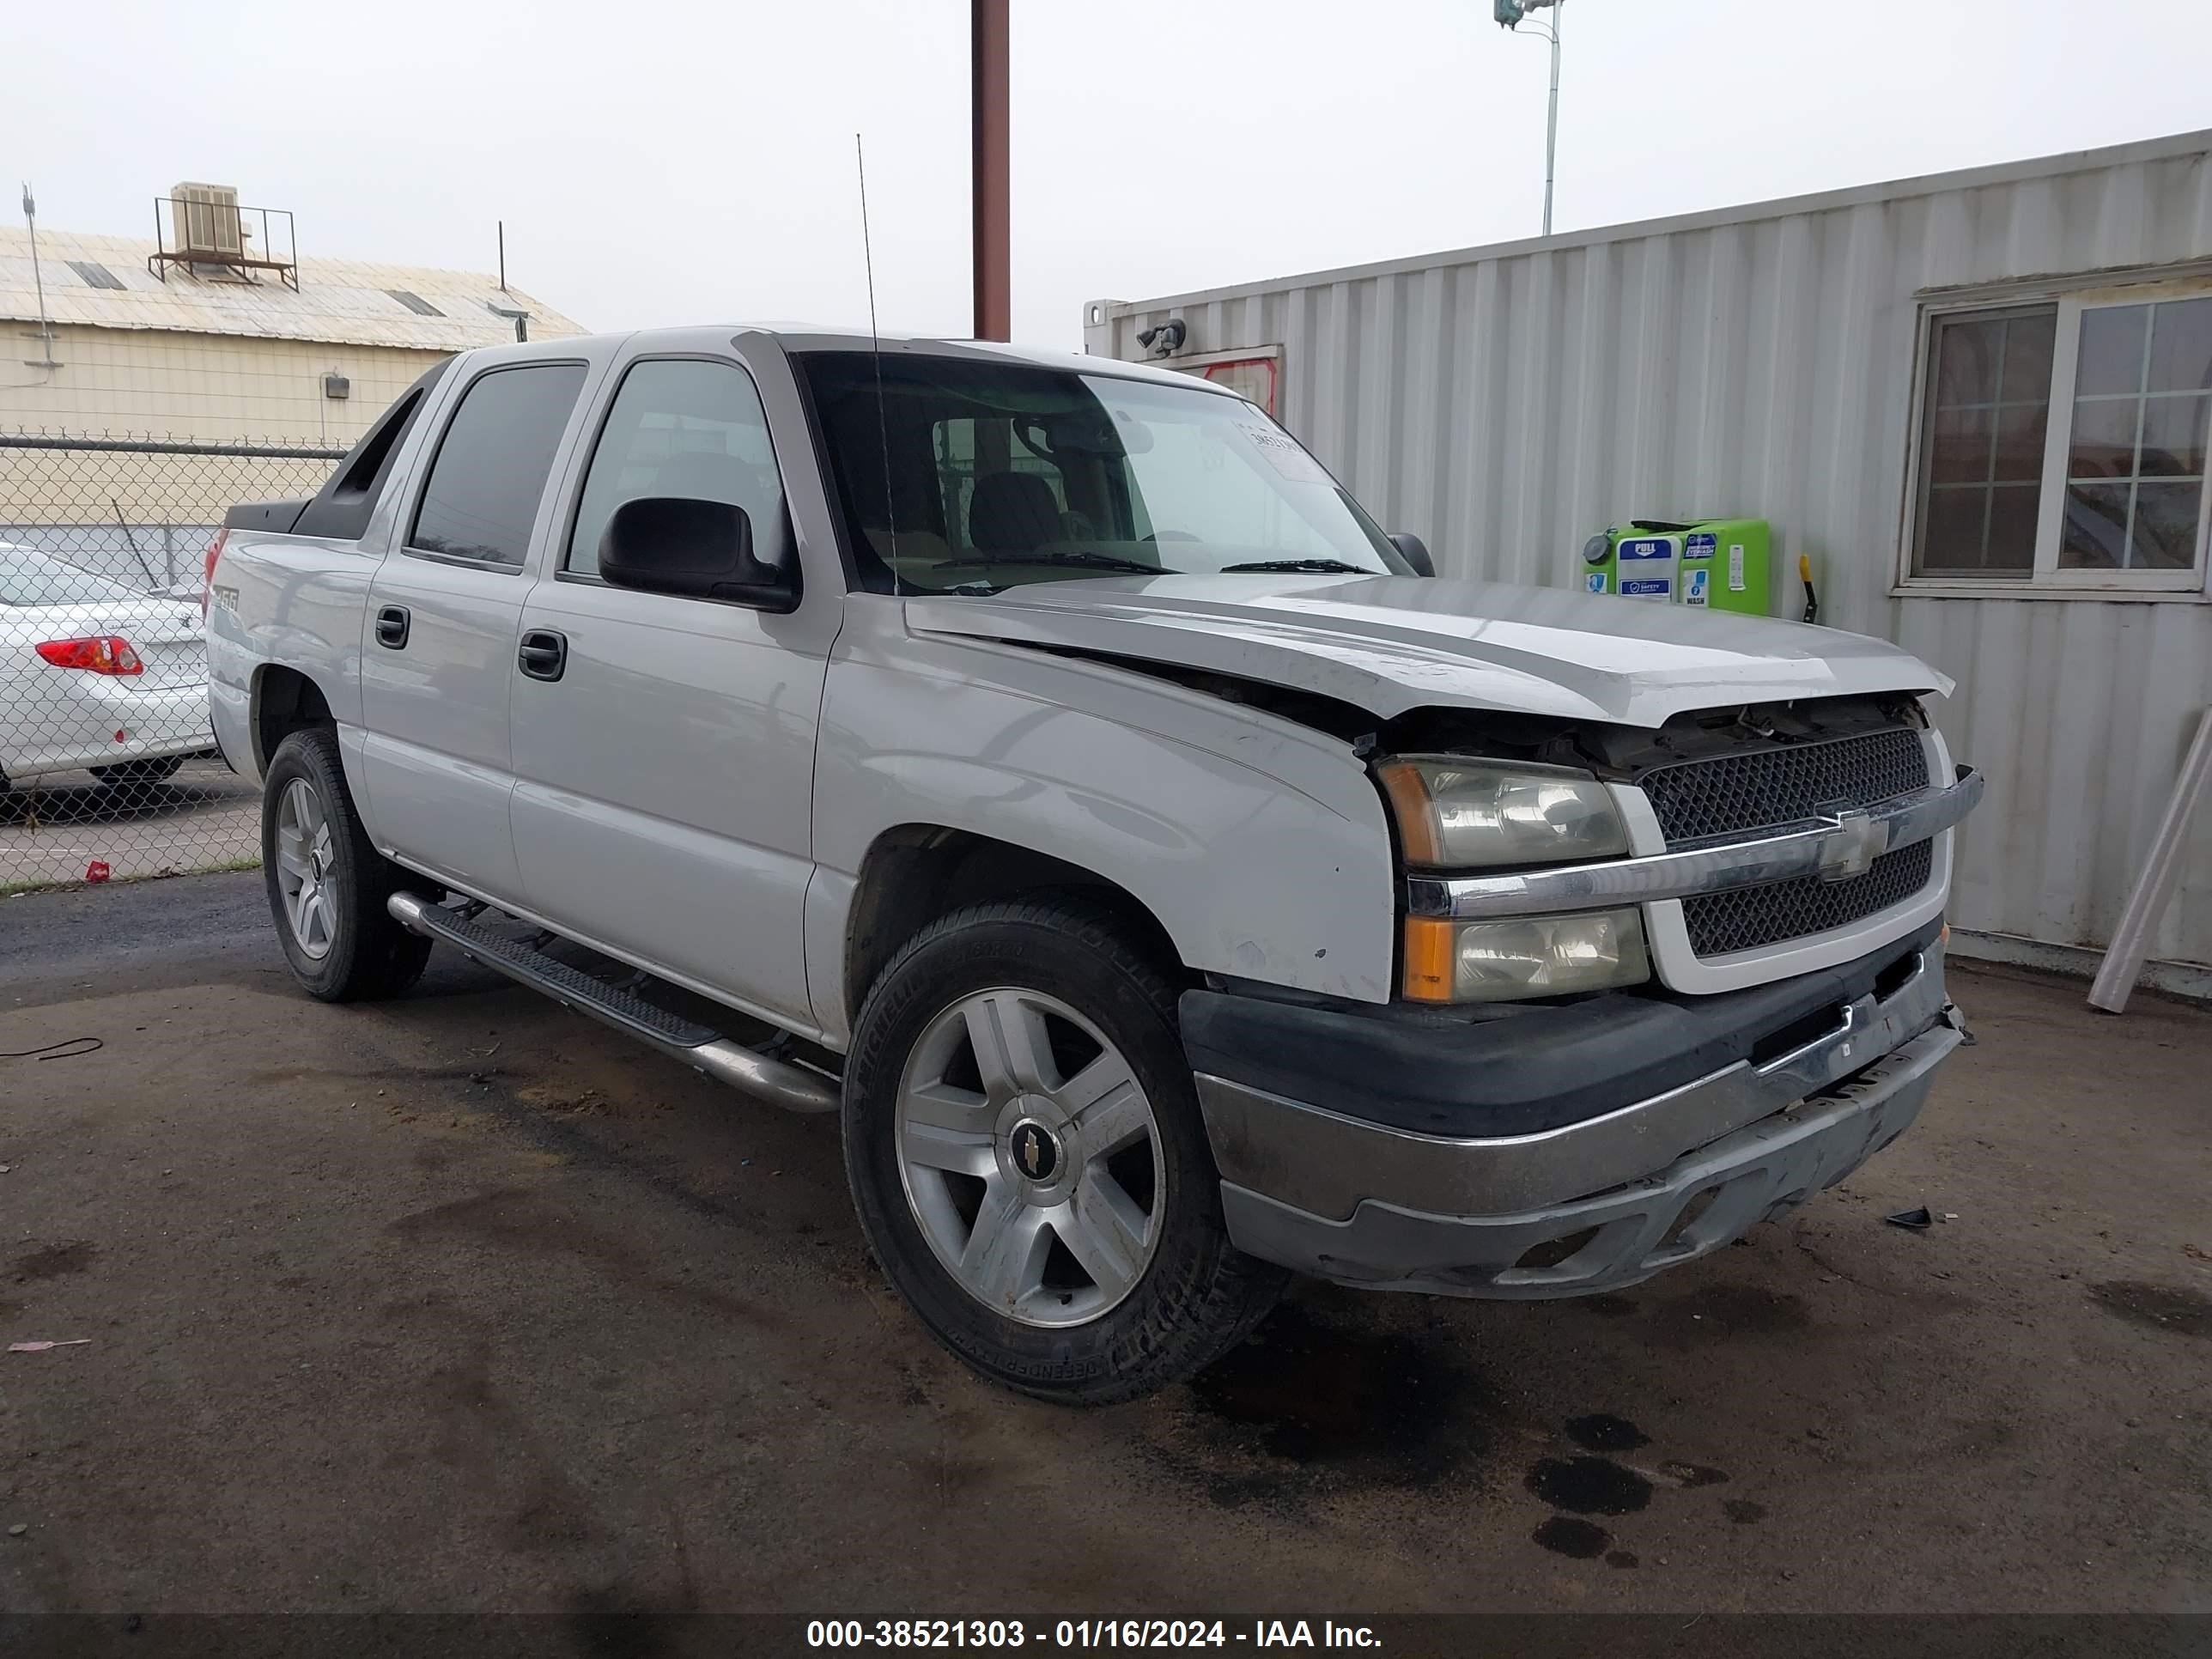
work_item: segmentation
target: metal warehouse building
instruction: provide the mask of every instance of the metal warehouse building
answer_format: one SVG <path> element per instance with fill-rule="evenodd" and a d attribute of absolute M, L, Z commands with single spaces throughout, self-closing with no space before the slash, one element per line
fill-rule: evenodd
<path fill-rule="evenodd" d="M 1989 774 L 1987 801 L 1963 830 L 1952 916 L 1961 951 L 2080 969 L 2108 942 L 2212 689 L 2212 605 L 2207 605 L 2206 419 L 2212 408 L 2212 133 L 2202 133 L 1719 211 L 1135 302 L 1094 301 L 1085 312 L 1087 349 L 1228 379 L 1296 430 L 1389 527 L 1424 536 L 1443 575 L 1579 586 L 1585 538 L 1633 518 L 1765 517 L 1775 526 L 1778 569 L 1812 556 L 1826 623 L 1896 639 L 1959 683 L 1936 714 L 1954 751 Z M 2212 811 L 2188 837 L 2145 982 L 2212 993 Z"/>

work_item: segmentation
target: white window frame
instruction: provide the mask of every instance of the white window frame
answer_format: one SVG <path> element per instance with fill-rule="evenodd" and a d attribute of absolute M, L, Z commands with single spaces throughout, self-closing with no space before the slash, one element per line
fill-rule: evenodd
<path fill-rule="evenodd" d="M 2184 570 L 2064 568 L 2058 564 L 2082 318 L 2085 311 L 2172 300 L 2212 298 L 2212 273 L 2103 286 L 2014 288 L 1923 301 L 1916 337 L 1910 450 L 1894 596 L 2180 600 L 2204 602 L 2212 567 L 2212 477 L 2201 487 L 2195 563 Z M 2033 565 L 2031 572 L 1983 578 L 1947 573 L 1923 576 L 1913 570 L 1924 510 L 1921 471 L 1926 465 L 1935 368 L 1933 356 L 1938 322 L 2047 305 L 2057 307 L 2045 446 L 2039 485 L 2039 506 Z"/>

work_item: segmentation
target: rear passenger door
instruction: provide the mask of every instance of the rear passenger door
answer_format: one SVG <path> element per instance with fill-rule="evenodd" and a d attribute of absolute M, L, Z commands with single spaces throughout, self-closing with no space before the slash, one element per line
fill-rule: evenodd
<path fill-rule="evenodd" d="M 508 714 L 530 555 L 553 472 L 591 372 L 585 361 L 495 361 L 463 384 L 432 447 L 425 475 L 372 582 L 362 649 L 363 779 L 381 845 L 402 860 L 446 878 L 473 896 L 520 902 L 522 894 L 508 813 L 513 785 Z"/>
<path fill-rule="evenodd" d="M 734 502 L 747 512 L 757 557 L 795 569 L 798 554 L 775 446 L 754 376 L 735 356 L 646 355 L 619 366 L 564 528 L 524 609 L 523 639 L 558 641 L 560 672 L 517 677 L 514 690 L 514 841 L 531 909 L 557 928 L 715 996 L 802 1029 L 812 1024 L 804 963 L 803 913 L 809 877 L 812 756 L 828 653 L 842 612 L 842 592 L 808 591 L 790 614 L 769 614 L 736 603 L 615 587 L 598 576 L 598 544 L 615 508 L 631 498 L 674 496 Z"/>

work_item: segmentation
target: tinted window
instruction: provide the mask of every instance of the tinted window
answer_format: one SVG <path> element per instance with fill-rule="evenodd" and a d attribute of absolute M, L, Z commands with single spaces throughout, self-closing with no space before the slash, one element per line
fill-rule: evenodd
<path fill-rule="evenodd" d="M 756 556 L 774 565 L 788 556 L 783 493 L 761 400 L 749 375 L 732 364 L 701 361 L 670 360 L 640 362 L 628 372 L 615 398 L 586 475 L 564 568 L 577 574 L 596 574 L 599 544 L 611 514 L 627 500 L 656 496 L 710 500 L 738 505 L 749 516 Z"/>
<path fill-rule="evenodd" d="M 424 550 L 507 565 L 521 564 L 559 442 L 584 382 L 586 369 L 580 364 L 528 365 L 487 373 L 469 387 L 442 437 L 408 544 Z"/>

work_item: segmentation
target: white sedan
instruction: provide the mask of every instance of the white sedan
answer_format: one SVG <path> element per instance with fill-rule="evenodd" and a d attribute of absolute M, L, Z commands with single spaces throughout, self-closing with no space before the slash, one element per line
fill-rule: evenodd
<path fill-rule="evenodd" d="M 0 787 L 42 775 L 85 768 L 107 784 L 154 782 L 170 777 L 185 757 L 211 747 L 207 668 L 199 607 L 177 599 L 145 595 L 21 545 L 0 542 Z"/>

